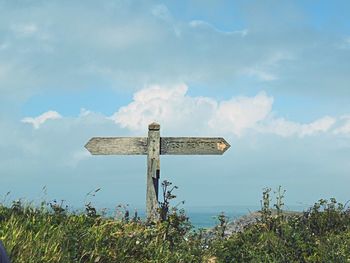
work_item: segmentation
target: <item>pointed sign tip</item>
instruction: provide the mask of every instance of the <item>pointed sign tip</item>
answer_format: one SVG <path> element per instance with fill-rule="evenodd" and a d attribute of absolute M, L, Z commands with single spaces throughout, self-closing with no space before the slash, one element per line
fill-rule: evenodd
<path fill-rule="evenodd" d="M 87 151 L 91 154 L 91 153 L 88 147 L 88 144 L 85 144 L 84 147 Z"/>
<path fill-rule="evenodd" d="M 91 143 L 91 142 L 93 139 L 92 137 L 84 146 L 84 148 L 88 151 L 89 151 L 90 154 L 93 154 L 90 147 Z"/>
<path fill-rule="evenodd" d="M 224 138 L 220 138 L 223 140 L 220 142 L 220 147 L 218 143 L 218 149 L 222 150 L 222 153 L 226 152 L 231 146 Z"/>

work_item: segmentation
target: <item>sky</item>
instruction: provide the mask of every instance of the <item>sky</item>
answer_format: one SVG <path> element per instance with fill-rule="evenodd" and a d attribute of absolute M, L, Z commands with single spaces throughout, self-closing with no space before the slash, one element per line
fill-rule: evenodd
<path fill-rule="evenodd" d="M 259 205 L 264 187 L 275 189 L 279 186 L 286 190 L 285 204 L 309 206 L 321 198 L 334 198 L 343 203 L 349 200 L 348 189 L 350 182 L 350 42 L 350 1 L 224 1 L 204 0 L 182 1 L 90 0 L 84 1 L 0 0 L 0 201 L 22 199 L 35 202 L 42 200 L 63 200 L 76 208 L 90 200 L 98 207 L 111 207 L 118 204 L 128 204 L 132 207 L 144 207 L 146 191 L 146 156 L 91 156 L 83 146 L 93 136 L 146 136 L 148 124 L 155 121 L 161 124 L 161 136 L 205 136 L 224 137 L 232 146 L 223 156 L 161 156 L 161 180 L 169 180 L 179 187 L 176 193 L 190 207 L 208 206 Z M 88 193 L 98 188 L 102 189 L 94 196 Z"/>

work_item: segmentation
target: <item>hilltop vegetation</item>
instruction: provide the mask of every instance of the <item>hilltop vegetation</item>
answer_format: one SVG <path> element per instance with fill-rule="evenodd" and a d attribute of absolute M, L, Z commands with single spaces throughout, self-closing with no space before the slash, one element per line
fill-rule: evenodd
<path fill-rule="evenodd" d="M 104 262 L 108 263 L 117 262 L 350 262 L 350 214 L 348 209 L 334 199 L 326 200 L 320 200 L 312 207 L 304 213 L 286 216 L 283 212 L 283 195 L 278 194 L 274 206 L 270 206 L 270 189 L 264 189 L 261 212 L 256 222 L 245 227 L 243 231 L 227 235 L 227 219 L 222 215 L 218 216 L 218 225 L 209 232 L 202 229 L 196 230 L 191 224 L 183 210 L 171 209 L 163 202 L 163 208 L 169 209 L 159 222 L 145 222 L 136 217 L 130 218 L 128 214 L 119 219 L 102 217 L 91 205 L 87 203 L 85 213 L 69 213 L 61 204 L 53 203 L 44 203 L 38 208 L 15 201 L 10 206 L 0 205 L 0 237 L 7 249 L 13 263 L 86 262 Z"/>

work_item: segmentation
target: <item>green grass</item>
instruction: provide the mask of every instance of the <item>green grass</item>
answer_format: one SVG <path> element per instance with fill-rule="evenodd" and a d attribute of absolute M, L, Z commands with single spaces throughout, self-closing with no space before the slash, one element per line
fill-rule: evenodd
<path fill-rule="evenodd" d="M 283 205 L 282 201 L 284 193 L 279 193 L 274 206 L 270 207 L 270 190 L 266 189 L 263 194 L 261 216 L 256 223 L 245 228 L 243 232 L 233 234 L 229 236 L 223 235 L 228 223 L 224 216 L 218 216 L 219 224 L 212 235 L 208 235 L 204 230 L 196 230 L 191 224 L 183 211 L 172 210 L 159 222 L 144 222 L 138 219 L 120 219 L 106 218 L 98 214 L 92 206 L 87 204 L 85 213 L 70 213 L 60 205 L 43 203 L 39 208 L 16 201 L 11 206 L 0 205 L 0 238 L 3 242 L 13 263 L 68 262 L 184 262 L 350 262 L 350 213 L 345 207 L 334 199 L 318 201 L 313 207 L 303 213 L 286 217 L 282 210 Z"/>

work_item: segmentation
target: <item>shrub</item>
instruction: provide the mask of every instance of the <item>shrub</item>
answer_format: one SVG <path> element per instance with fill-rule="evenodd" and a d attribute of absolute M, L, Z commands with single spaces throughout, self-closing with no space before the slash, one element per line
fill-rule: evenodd
<path fill-rule="evenodd" d="M 286 213 L 282 210 L 283 204 L 284 191 L 279 188 L 277 192 L 276 203 L 274 204 L 275 210 L 270 207 L 270 188 L 264 189 L 263 196 L 261 214 L 256 223 L 247 227 L 243 232 L 235 233 L 221 242 L 216 242 L 212 249 L 220 262 L 350 262 L 350 219 L 349 212 L 343 205 L 332 198 L 328 201 L 323 199 L 318 202 L 306 212 L 300 214 L 296 213 L 294 214 Z"/>

